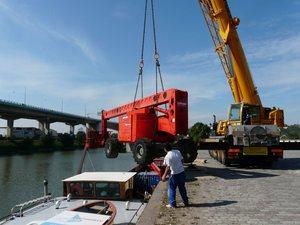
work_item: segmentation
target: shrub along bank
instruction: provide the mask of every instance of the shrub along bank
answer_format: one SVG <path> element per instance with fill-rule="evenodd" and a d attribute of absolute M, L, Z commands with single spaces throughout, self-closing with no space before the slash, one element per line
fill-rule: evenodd
<path fill-rule="evenodd" d="M 37 138 L 14 139 L 12 138 L 8 139 L 2 138 L 0 141 L 0 155 L 14 154 L 21 153 L 27 153 L 49 151 L 65 150 L 69 150 L 82 149 L 84 146 L 84 142 L 85 136 L 84 132 L 79 132 L 75 135 L 71 135 L 66 133 L 64 134 L 60 134 L 56 137 L 48 135 Z"/>

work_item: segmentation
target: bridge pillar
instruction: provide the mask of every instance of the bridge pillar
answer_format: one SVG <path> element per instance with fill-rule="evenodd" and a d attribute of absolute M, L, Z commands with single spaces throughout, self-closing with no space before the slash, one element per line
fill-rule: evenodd
<path fill-rule="evenodd" d="M 13 133 L 13 131 L 14 119 L 10 118 L 8 119 L 7 120 L 7 135 L 5 136 L 9 137 L 12 137 Z"/>
<path fill-rule="evenodd" d="M 74 134 L 75 132 L 75 125 L 74 124 L 70 124 L 70 134 Z"/>
<path fill-rule="evenodd" d="M 45 122 L 44 124 L 45 130 L 44 131 L 47 136 L 50 132 L 50 123 L 49 122 Z"/>
<path fill-rule="evenodd" d="M 50 123 L 48 122 L 43 121 L 39 121 L 39 128 L 42 132 L 42 133 L 46 135 L 49 134 L 50 130 Z"/>
<path fill-rule="evenodd" d="M 90 124 L 88 123 L 87 122 L 85 128 L 86 126 L 86 133 L 88 133 L 88 132 L 91 128 Z"/>
<path fill-rule="evenodd" d="M 45 134 L 45 130 L 44 123 L 45 122 L 39 121 L 38 120 L 39 126 L 38 125 L 39 128 L 42 132 L 43 133 Z"/>

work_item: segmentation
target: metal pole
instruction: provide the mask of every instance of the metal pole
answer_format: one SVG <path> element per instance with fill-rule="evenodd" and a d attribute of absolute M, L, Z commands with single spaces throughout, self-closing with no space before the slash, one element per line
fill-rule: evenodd
<path fill-rule="evenodd" d="M 24 87 L 24 104 L 26 104 L 26 103 L 27 98 L 26 100 L 27 95 L 26 97 L 27 93 L 26 87 Z"/>
<path fill-rule="evenodd" d="M 44 185 L 44 196 L 47 196 L 48 194 L 48 183 L 47 179 L 44 179 L 43 183 Z"/>
<path fill-rule="evenodd" d="M 89 148 L 85 147 L 84 150 L 83 154 L 81 158 L 81 159 L 77 173 L 77 174 L 81 174 L 82 172 L 82 170 L 85 159 L 88 149 Z"/>

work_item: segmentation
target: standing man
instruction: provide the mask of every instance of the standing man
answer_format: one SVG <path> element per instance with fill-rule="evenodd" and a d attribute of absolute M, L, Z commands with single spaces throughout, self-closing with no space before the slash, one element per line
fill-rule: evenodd
<path fill-rule="evenodd" d="M 164 148 L 165 152 L 167 153 L 164 159 L 164 165 L 166 165 L 167 166 L 165 170 L 164 174 L 162 178 L 162 181 L 166 181 L 166 177 L 171 170 L 171 174 L 169 178 L 168 185 L 168 194 L 169 204 L 166 206 L 169 208 L 176 208 L 176 188 L 178 187 L 181 197 L 185 206 L 189 205 L 188 204 L 188 200 L 187 193 L 185 185 L 185 173 L 183 165 L 183 159 L 182 155 L 179 150 L 172 149 L 172 146 L 168 143 L 167 143 Z"/>

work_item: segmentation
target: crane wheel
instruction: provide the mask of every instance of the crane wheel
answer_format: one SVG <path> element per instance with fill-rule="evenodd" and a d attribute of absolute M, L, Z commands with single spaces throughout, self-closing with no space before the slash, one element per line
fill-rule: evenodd
<path fill-rule="evenodd" d="M 221 150 L 220 153 L 220 161 L 223 165 L 228 166 L 230 166 L 231 162 L 230 164 L 230 159 L 228 159 L 227 154 L 226 152 Z"/>
<path fill-rule="evenodd" d="M 184 163 L 191 163 L 196 159 L 198 154 L 197 151 L 197 147 L 195 142 L 191 139 L 179 139 L 177 143 L 179 149 L 183 157 Z"/>
<path fill-rule="evenodd" d="M 152 152 L 154 149 L 154 144 L 151 142 L 146 140 L 140 139 L 135 142 L 132 149 L 133 155 L 133 157 L 136 163 L 139 164 L 145 165 L 151 163 L 153 160 L 153 156 Z"/>
<path fill-rule="evenodd" d="M 108 139 L 105 144 L 105 153 L 107 158 L 117 158 L 119 151 L 120 145 L 121 143 L 116 139 Z"/>

